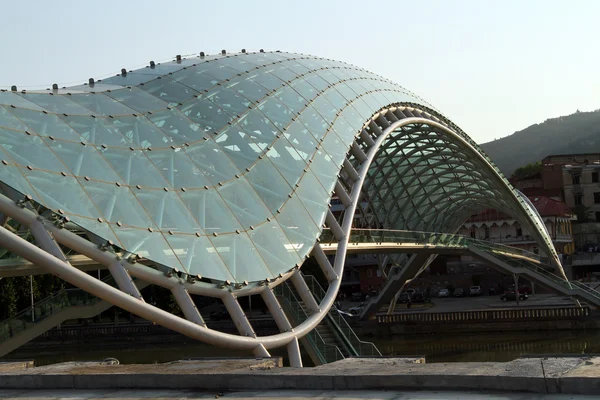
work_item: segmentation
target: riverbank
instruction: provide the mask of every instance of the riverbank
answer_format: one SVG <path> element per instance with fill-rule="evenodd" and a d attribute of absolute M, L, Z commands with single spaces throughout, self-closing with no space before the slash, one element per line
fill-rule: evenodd
<path fill-rule="evenodd" d="M 189 389 L 204 391 L 259 390 L 263 391 L 284 390 L 463 390 L 520 392 L 527 393 L 600 394 L 600 357 L 547 357 L 543 358 L 524 358 L 506 363 L 450 363 L 430 364 L 420 363 L 421 359 L 393 358 L 352 358 L 313 368 L 293 368 L 281 367 L 281 358 L 264 359 L 192 360 L 155 365 L 111 365 L 104 363 L 67 363 L 35 368 L 0 370 L 0 389 L 54 390 L 59 389 L 123 389 L 156 390 Z"/>

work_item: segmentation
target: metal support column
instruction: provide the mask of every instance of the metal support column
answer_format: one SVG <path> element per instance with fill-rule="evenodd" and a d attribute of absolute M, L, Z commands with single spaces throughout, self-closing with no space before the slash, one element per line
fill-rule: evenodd
<path fill-rule="evenodd" d="M 289 344 L 288 342 L 287 349 L 290 363 L 290 367 L 299 368 L 303 367 L 303 366 L 299 345 L 299 341 L 295 336 Z"/>
<path fill-rule="evenodd" d="M 359 176 L 357 172 L 350 162 L 349 162 L 347 158 L 345 158 L 343 164 L 343 168 L 348 177 L 353 181 L 357 181 L 359 178 Z"/>
<path fill-rule="evenodd" d="M 115 280 L 118 286 L 123 292 L 127 293 L 136 298 L 142 301 L 144 301 L 142 296 L 137 287 L 123 265 L 122 260 L 118 259 L 112 263 L 108 265 L 108 269 Z"/>
<path fill-rule="evenodd" d="M 312 253 L 322 270 L 328 282 L 329 283 L 339 278 L 335 272 L 329 260 L 325 254 L 319 243 L 314 246 Z"/>
<path fill-rule="evenodd" d="M 354 141 L 350 150 L 353 155 L 362 163 L 367 160 L 367 156 L 357 143 Z"/>
<path fill-rule="evenodd" d="M 272 289 L 269 288 L 260 293 L 263 299 L 275 321 L 280 331 L 283 332 L 293 331 L 293 328 L 283 310 Z M 288 355 L 290 362 L 290 366 L 295 367 L 301 367 L 303 366 L 297 338 L 294 338 L 287 346 Z"/>
<path fill-rule="evenodd" d="M 253 329 L 250 323 L 234 295 L 232 293 L 228 293 L 228 294 L 222 297 L 223 302 L 227 310 L 238 330 L 241 335 L 249 337 L 256 337 L 256 334 Z"/>
<path fill-rule="evenodd" d="M 199 312 L 191 297 L 186 289 L 181 285 L 174 285 L 171 289 L 176 301 L 184 314 L 186 319 L 199 325 L 206 327 L 206 324 Z"/>
<path fill-rule="evenodd" d="M 519 305 L 519 292 L 518 279 L 519 279 L 517 274 L 513 274 L 514 284 L 515 288 L 516 304 Z"/>
<path fill-rule="evenodd" d="M 352 202 L 348 193 L 339 180 L 337 180 L 335 186 L 334 191 L 336 195 L 344 206 L 349 208 L 352 204 Z"/>
<path fill-rule="evenodd" d="M 338 241 L 343 239 L 345 235 L 339 224 L 330 209 L 327 211 L 326 218 L 326 223 L 329 228 L 330 228 L 331 232 L 335 238 Z"/>
<path fill-rule="evenodd" d="M 318 314 L 321 310 L 309 289 L 300 271 L 298 271 L 290 277 L 293 284 L 300 296 L 304 304 L 311 314 Z"/>

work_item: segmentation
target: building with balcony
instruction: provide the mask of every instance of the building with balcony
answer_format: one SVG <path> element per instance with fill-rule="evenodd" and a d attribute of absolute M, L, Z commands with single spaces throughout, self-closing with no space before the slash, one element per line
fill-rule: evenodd
<path fill-rule="evenodd" d="M 538 254 L 543 254 L 529 232 L 519 222 L 502 212 L 490 209 L 470 217 L 460 230 L 461 234 L 477 239 L 482 239 L 517 247 Z M 572 221 L 576 221 L 576 217 L 565 203 L 543 196 L 534 196 L 528 198 L 540 215 L 558 253 L 571 255 L 574 251 L 574 245 Z"/>

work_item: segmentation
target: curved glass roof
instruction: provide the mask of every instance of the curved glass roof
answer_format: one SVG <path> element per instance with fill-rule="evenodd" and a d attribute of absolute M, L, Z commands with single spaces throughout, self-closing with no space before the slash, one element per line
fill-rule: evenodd
<path fill-rule="evenodd" d="M 352 142 L 373 114 L 392 103 L 427 103 L 396 84 L 370 72 L 336 61 L 289 53 L 261 52 L 197 57 L 158 64 L 85 85 L 43 92 L 0 91 L 0 180 L 48 208 L 68 217 L 75 223 L 127 251 L 168 267 L 218 281 L 253 282 L 275 277 L 302 263 L 319 237 L 341 165 Z M 398 213 L 391 210 L 387 220 Z"/>
<path fill-rule="evenodd" d="M 195 57 L 130 71 L 93 84 L 43 92 L 0 92 L 0 180 L 121 248 L 178 270 L 216 280 L 255 281 L 276 277 L 304 260 L 319 236 L 339 169 L 354 137 L 373 113 L 391 103 L 420 101 L 417 97 L 399 86 L 372 73 L 344 63 L 308 56 L 276 52 Z"/>

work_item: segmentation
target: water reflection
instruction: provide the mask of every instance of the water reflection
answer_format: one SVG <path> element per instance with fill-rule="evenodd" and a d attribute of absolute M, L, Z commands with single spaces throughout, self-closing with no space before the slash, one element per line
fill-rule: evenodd
<path fill-rule="evenodd" d="M 504 362 L 513 360 L 523 355 L 574 354 L 589 354 L 600 353 L 599 331 L 557 331 L 555 332 L 525 332 L 437 335 L 401 336 L 373 340 L 383 354 L 390 356 L 396 356 L 413 355 L 426 356 L 427 363 L 446 362 L 471 362 L 475 361 L 486 362 Z"/>
<path fill-rule="evenodd" d="M 371 339 L 385 356 L 426 356 L 426 363 L 447 362 L 491 361 L 504 362 L 515 359 L 523 355 L 576 354 L 600 354 L 600 331 L 565 331 L 545 332 L 490 333 L 441 335 L 425 335 L 397 336 Z M 115 357 L 125 364 L 138 363 L 161 363 L 188 358 L 217 357 L 252 357 L 251 352 L 228 350 L 196 342 L 187 342 L 179 344 L 137 344 L 131 343 L 119 346 L 68 346 L 55 349 L 41 349 L 34 347 L 14 352 L 4 358 L 17 359 L 34 359 L 37 365 L 45 365 L 58 362 L 100 360 L 109 357 Z M 286 356 L 285 348 L 271 352 L 277 356 Z M 310 365 L 310 361 L 305 357 L 305 365 Z"/>

